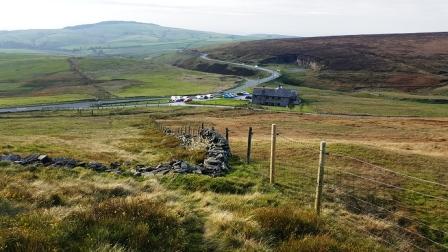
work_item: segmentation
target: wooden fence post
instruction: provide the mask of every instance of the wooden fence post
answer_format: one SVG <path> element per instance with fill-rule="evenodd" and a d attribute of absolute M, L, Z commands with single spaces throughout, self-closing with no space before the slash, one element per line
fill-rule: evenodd
<path fill-rule="evenodd" d="M 204 128 L 204 123 L 202 122 L 201 127 L 202 131 Z"/>
<path fill-rule="evenodd" d="M 322 141 L 320 145 L 320 153 L 319 166 L 317 180 L 316 194 L 315 203 L 315 210 L 318 215 L 320 215 L 321 209 L 322 194 L 323 188 L 324 171 L 326 154 L 326 142 Z"/>
<path fill-rule="evenodd" d="M 272 124 L 271 139 L 271 148 L 270 167 L 270 174 L 269 172 L 270 178 L 270 184 L 274 184 L 275 182 L 275 168 L 276 150 L 276 145 L 277 129 L 276 124 Z"/>
<path fill-rule="evenodd" d="M 247 155 L 247 164 L 250 164 L 251 160 L 251 152 L 253 131 L 252 127 L 249 127 L 248 138 Z"/>
<path fill-rule="evenodd" d="M 229 144 L 229 130 L 227 127 L 225 130 L 226 138 L 226 140 Z"/>

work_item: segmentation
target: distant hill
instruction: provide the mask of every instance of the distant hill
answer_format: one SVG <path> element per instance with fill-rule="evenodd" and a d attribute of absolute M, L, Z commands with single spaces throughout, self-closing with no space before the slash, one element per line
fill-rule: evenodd
<path fill-rule="evenodd" d="M 314 69 L 305 83 L 297 82 L 301 85 L 341 90 L 376 89 L 398 89 L 406 91 L 413 91 L 429 89 L 439 89 L 445 93 L 448 88 L 448 33 L 423 33 L 418 34 L 367 35 L 351 36 L 304 38 L 300 39 L 277 39 L 236 43 L 219 47 L 209 51 L 211 57 L 235 61 L 254 62 L 261 64 L 293 64 L 308 68 Z M 294 83 L 293 79 L 289 82 Z"/>
<path fill-rule="evenodd" d="M 21 49 L 79 54 L 83 55 L 90 54 L 100 55 L 105 54 L 150 54 L 179 49 L 183 49 L 226 42 L 281 37 L 277 35 L 263 35 L 245 36 L 231 35 L 174 28 L 165 27 L 154 24 L 150 24 L 134 22 L 112 21 L 108 21 L 95 24 L 91 24 L 68 27 L 61 29 L 33 30 L 7 31 L 0 31 L 0 49 Z"/>

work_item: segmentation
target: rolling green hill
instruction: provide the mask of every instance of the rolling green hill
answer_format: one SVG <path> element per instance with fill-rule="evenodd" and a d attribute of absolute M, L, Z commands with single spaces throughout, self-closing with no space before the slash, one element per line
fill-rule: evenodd
<path fill-rule="evenodd" d="M 277 35 L 263 35 L 243 36 L 231 35 L 207 32 L 165 27 L 154 24 L 139 23 L 135 22 L 111 21 L 94 24 L 82 25 L 57 29 L 35 30 L 7 31 L 0 31 L 0 49 L 27 50 L 64 53 L 80 55 L 150 55 L 182 49 L 191 48 L 228 42 L 278 37 Z"/>

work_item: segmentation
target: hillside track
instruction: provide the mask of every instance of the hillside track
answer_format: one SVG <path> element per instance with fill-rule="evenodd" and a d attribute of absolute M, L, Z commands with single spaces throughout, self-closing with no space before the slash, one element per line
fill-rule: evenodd
<path fill-rule="evenodd" d="M 89 85 L 93 87 L 94 87 L 95 93 L 94 91 L 94 96 L 98 99 L 105 99 L 116 98 L 118 97 L 114 95 L 108 91 L 103 87 L 99 84 L 101 84 L 105 82 L 96 80 L 88 75 L 82 71 L 79 62 L 76 58 L 69 58 L 68 61 L 70 65 L 70 70 L 74 73 L 80 78 L 81 84 L 85 85 Z"/>

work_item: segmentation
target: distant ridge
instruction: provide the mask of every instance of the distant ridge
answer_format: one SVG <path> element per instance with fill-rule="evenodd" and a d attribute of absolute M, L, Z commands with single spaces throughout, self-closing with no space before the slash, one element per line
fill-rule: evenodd
<path fill-rule="evenodd" d="M 156 24 L 131 21 L 105 21 L 100 23 L 79 25 L 66 27 L 62 29 L 46 29 L 11 31 L 0 31 L 0 49 L 10 49 L 33 50 L 51 52 L 60 52 L 81 55 L 139 55 L 158 54 L 169 51 L 186 49 L 229 42 L 278 38 L 284 38 L 284 36 L 278 35 L 259 35 L 245 36 L 224 34 L 160 26 Z"/>
<path fill-rule="evenodd" d="M 160 27 L 162 26 L 156 24 L 150 23 L 145 23 L 133 21 L 105 21 L 101 22 L 92 24 L 86 24 L 71 26 L 64 27 L 63 29 L 74 30 L 82 29 L 86 29 L 98 26 L 111 25 L 131 24 L 142 25 L 148 25 Z"/>

